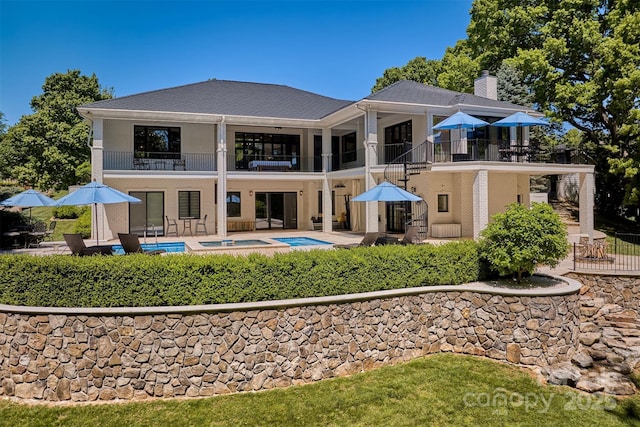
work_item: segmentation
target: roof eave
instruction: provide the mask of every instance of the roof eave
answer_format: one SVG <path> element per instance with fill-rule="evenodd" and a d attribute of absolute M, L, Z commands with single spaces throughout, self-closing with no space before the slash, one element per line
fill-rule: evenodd
<path fill-rule="evenodd" d="M 223 118 L 226 124 L 249 125 L 261 125 L 291 127 L 314 128 L 319 127 L 320 120 L 310 119 L 290 119 L 269 117 L 247 116 L 239 116 L 223 114 L 185 113 L 158 111 L 133 110 L 115 109 L 98 109 L 94 108 L 80 107 L 78 111 L 82 117 L 91 120 L 96 118 L 128 120 L 145 120 L 169 122 L 205 123 L 214 124 L 220 123 Z"/>

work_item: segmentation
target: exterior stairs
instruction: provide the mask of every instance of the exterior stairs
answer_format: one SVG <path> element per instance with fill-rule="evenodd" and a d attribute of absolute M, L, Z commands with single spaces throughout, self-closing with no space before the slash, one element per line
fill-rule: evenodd
<path fill-rule="evenodd" d="M 409 183 L 412 176 L 419 175 L 421 172 L 429 170 L 431 162 L 427 160 L 427 142 L 424 143 L 402 154 L 388 163 L 384 172 L 384 178 L 389 182 L 412 193 Z M 426 201 L 422 200 L 417 202 L 411 202 L 410 208 L 408 208 L 405 223 L 405 227 L 410 226 L 418 226 L 418 238 L 425 239 L 428 235 L 428 205 Z"/>

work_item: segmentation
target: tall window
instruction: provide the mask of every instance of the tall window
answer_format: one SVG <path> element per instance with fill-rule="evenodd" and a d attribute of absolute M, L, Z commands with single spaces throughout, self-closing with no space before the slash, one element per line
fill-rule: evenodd
<path fill-rule="evenodd" d="M 251 169 L 255 161 L 270 161 L 289 162 L 289 166 L 293 169 L 300 170 L 300 135 L 294 135 L 235 132 L 235 157 L 236 169 Z"/>
<path fill-rule="evenodd" d="M 134 158 L 141 158 L 172 159 L 179 159 L 181 150 L 180 128 L 176 127 L 140 126 L 134 126 Z"/>
<path fill-rule="evenodd" d="M 357 152 L 356 133 L 355 132 L 342 136 L 342 162 L 345 163 L 356 161 L 357 157 Z"/>
<path fill-rule="evenodd" d="M 412 121 L 411 120 L 401 123 L 385 128 L 385 138 L 384 142 L 385 158 L 385 162 L 389 162 L 392 161 L 403 154 L 409 149 L 408 145 L 412 142 Z"/>
<path fill-rule="evenodd" d="M 200 191 L 179 191 L 178 195 L 179 213 L 179 219 L 188 218 L 200 218 Z"/>
<path fill-rule="evenodd" d="M 241 217 L 241 192 L 227 192 L 226 202 L 227 204 L 227 217 Z"/>

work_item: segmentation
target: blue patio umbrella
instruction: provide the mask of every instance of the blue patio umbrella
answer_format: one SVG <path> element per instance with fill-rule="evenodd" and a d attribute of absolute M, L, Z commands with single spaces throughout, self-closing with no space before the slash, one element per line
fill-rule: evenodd
<path fill-rule="evenodd" d="M 54 204 L 55 200 L 33 189 L 29 189 L 0 202 L 0 205 L 5 206 L 27 208 L 35 207 L 50 206 Z M 31 218 L 31 209 L 29 212 Z"/>
<path fill-rule="evenodd" d="M 545 121 L 529 115 L 523 112 L 516 112 L 516 113 L 497 121 L 491 124 L 494 126 L 503 127 L 510 127 L 529 126 L 540 125 L 547 126 L 550 124 Z"/>
<path fill-rule="evenodd" d="M 97 204 L 111 204 L 128 202 L 133 203 L 139 203 L 141 200 L 119 191 L 104 184 L 94 181 L 81 187 L 75 191 L 55 201 L 55 206 L 78 205 L 89 205 L 93 204 L 96 208 L 96 240 L 99 245 L 98 233 L 97 214 Z"/>
<path fill-rule="evenodd" d="M 351 199 L 353 201 L 363 202 L 372 201 L 382 201 L 386 202 L 397 201 L 419 201 L 423 199 L 416 195 L 406 191 L 387 181 L 385 181 L 371 189 Z"/>
<path fill-rule="evenodd" d="M 489 123 L 485 121 L 472 116 L 460 111 L 447 118 L 433 127 L 434 130 L 459 129 L 464 129 L 480 127 L 488 125 Z"/>
<path fill-rule="evenodd" d="M 51 206 L 55 201 L 47 196 L 33 189 L 29 189 L 11 197 L 0 202 L 0 205 L 6 206 L 17 207 L 28 207 Z"/>

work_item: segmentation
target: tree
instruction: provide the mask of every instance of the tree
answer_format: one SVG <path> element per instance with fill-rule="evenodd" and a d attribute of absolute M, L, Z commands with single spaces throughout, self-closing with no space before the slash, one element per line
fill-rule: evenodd
<path fill-rule="evenodd" d="M 470 11 L 471 17 L 470 23 L 467 29 L 468 40 L 467 45 L 472 55 L 478 62 L 482 69 L 488 70 L 492 73 L 497 73 L 504 59 L 516 57 L 519 50 L 539 47 L 542 42 L 542 35 L 539 31 L 549 19 L 550 13 L 549 3 L 557 3 L 557 0 L 474 0 Z"/>
<path fill-rule="evenodd" d="M 498 98 L 499 100 L 533 108 L 534 100 L 530 87 L 524 83 L 524 75 L 518 68 L 504 61 L 496 73 Z"/>
<path fill-rule="evenodd" d="M 44 190 L 62 188 L 79 183 L 76 174 L 76 168 L 82 163 L 90 160 L 90 149 L 87 143 L 90 127 L 78 114 L 76 110 L 77 106 L 113 97 L 112 90 L 101 88 L 95 75 L 88 76 L 82 75 L 79 70 L 70 70 L 65 73 L 56 73 L 47 77 L 43 86 L 43 93 L 32 98 L 30 105 L 35 114 L 23 116 L 18 123 L 10 128 L 0 143 L 0 170 L 3 175 L 16 179 L 22 184 L 34 186 Z"/>
<path fill-rule="evenodd" d="M 597 164 L 600 171 L 607 170 L 623 179 L 626 189 L 624 203 L 637 205 L 640 200 L 636 183 L 640 158 L 638 147 L 640 131 L 640 10 L 629 1 L 611 2 L 607 1 L 584 1 L 576 2 L 561 2 L 552 19 L 543 29 L 545 37 L 542 47 L 521 52 L 517 60 L 533 85 L 537 102 L 551 115 L 567 121 L 583 132 L 595 151 L 593 157 L 608 160 Z"/>
<path fill-rule="evenodd" d="M 6 133 L 7 127 L 5 116 L 3 112 L 0 112 L 0 140 L 5 133 Z"/>
<path fill-rule="evenodd" d="M 470 93 L 474 93 L 474 81 L 480 74 L 481 68 L 477 60 L 472 56 L 472 52 L 467 45 L 466 40 L 461 40 L 456 43 L 456 46 L 447 48 L 443 57 L 441 71 L 438 77 L 438 86 L 454 91 Z"/>
<path fill-rule="evenodd" d="M 537 265 L 547 265 L 554 268 L 569 252 L 566 227 L 559 217 L 547 203 L 533 203 L 530 208 L 517 203 L 512 203 L 505 212 L 494 215 L 490 224 L 481 232 L 480 243 L 480 256 L 487 261 L 491 270 L 495 271 L 501 276 L 516 275 L 519 282 L 525 274 L 533 274 Z"/>
<path fill-rule="evenodd" d="M 583 143 L 581 149 L 594 159 L 600 185 L 597 197 L 604 202 L 598 206 L 612 211 L 623 203 L 640 205 L 640 151 L 637 146 L 640 135 L 640 13 L 637 0 L 566 0 L 474 0 L 471 12 L 471 22 L 467 30 L 469 48 L 484 69 L 495 70 L 500 61 L 505 60 L 522 71 L 526 82 L 531 88 L 536 106 L 558 122 L 567 122 L 583 133 Z M 618 185 L 622 179 L 625 190 L 623 199 L 610 191 L 612 185 Z"/>
<path fill-rule="evenodd" d="M 426 57 L 416 57 L 408 62 L 406 65 L 400 68 L 394 67 L 385 70 L 383 76 L 377 79 L 376 83 L 372 89 L 372 93 L 378 91 L 400 80 L 412 80 L 423 84 L 438 85 L 437 79 L 441 69 L 441 62 L 438 60 L 427 60 Z"/>

